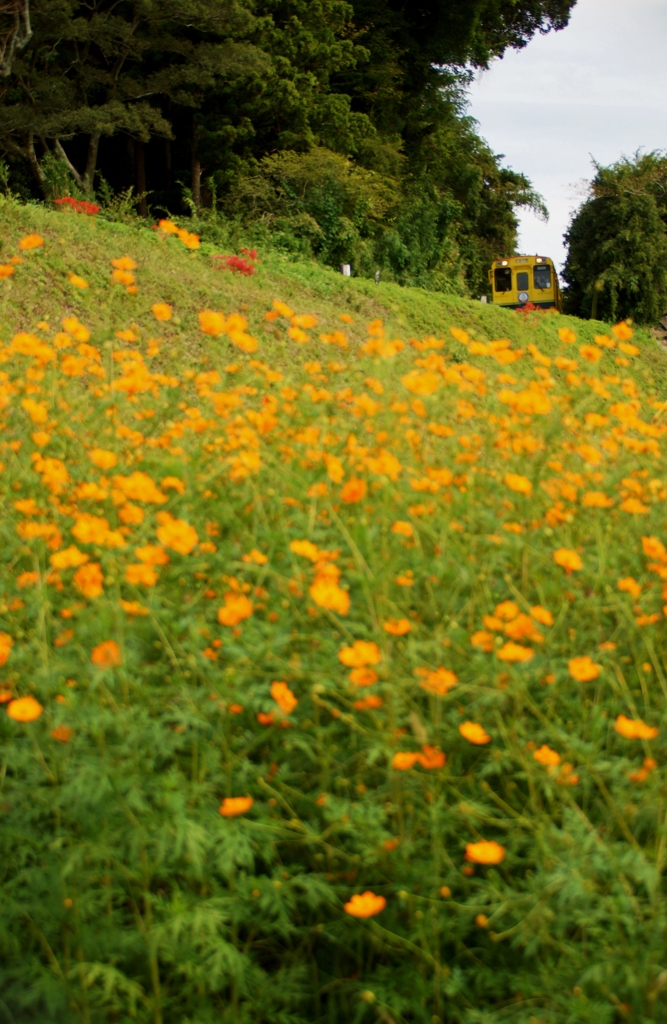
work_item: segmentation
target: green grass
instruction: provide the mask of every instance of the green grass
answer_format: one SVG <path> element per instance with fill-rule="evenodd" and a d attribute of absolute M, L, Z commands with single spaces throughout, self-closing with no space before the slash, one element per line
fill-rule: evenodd
<path fill-rule="evenodd" d="M 340 327 L 339 314 L 346 311 L 358 322 L 348 331 L 352 339 L 364 341 L 366 324 L 378 318 L 384 321 L 388 337 L 448 337 L 451 325 L 462 328 L 481 341 L 511 336 L 515 345 L 534 344 L 548 353 L 557 345 L 557 327 L 566 326 L 574 330 L 582 343 L 592 341 L 595 334 L 608 332 L 608 324 L 569 317 L 536 314 L 527 320 L 517 313 L 457 296 L 343 276 L 314 262 L 301 262 L 277 252 L 260 252 L 258 268 L 253 278 L 215 269 L 210 257 L 219 250 L 203 234 L 201 249 L 191 253 L 175 237 L 166 237 L 140 222 L 129 225 L 0 199 L 0 220 L 3 228 L 0 261 L 18 252 L 18 239 L 29 232 L 39 232 L 47 242 L 44 249 L 28 253 L 28 260 L 39 264 L 29 273 L 19 266 L 14 277 L 0 283 L 0 325 L 9 331 L 32 328 L 40 320 L 47 305 L 67 315 L 76 314 L 96 335 L 150 315 L 150 305 L 159 300 L 174 305 L 175 319 L 162 331 L 167 357 L 186 361 L 206 358 L 210 341 L 202 339 L 197 326 L 197 313 L 204 308 L 243 312 L 248 318 L 251 331 L 272 334 L 262 318 L 277 297 L 299 312 L 317 314 L 322 330 Z M 667 355 L 644 330 L 636 333 L 642 352 L 641 361 L 661 391 L 667 386 Z M 110 259 L 129 254 L 137 263 L 138 295 L 128 296 L 122 287 L 109 288 Z M 90 282 L 89 290 L 82 291 L 69 284 L 67 273 L 77 273 Z"/>

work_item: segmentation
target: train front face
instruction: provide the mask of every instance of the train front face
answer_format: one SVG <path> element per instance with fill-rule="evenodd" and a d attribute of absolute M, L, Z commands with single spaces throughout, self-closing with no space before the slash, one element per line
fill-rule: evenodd
<path fill-rule="evenodd" d="M 489 283 L 492 289 L 493 303 L 509 308 L 521 308 L 529 304 L 546 309 L 552 308 L 560 309 L 560 297 L 558 280 L 552 260 L 546 257 L 534 256 L 519 256 L 495 261 L 489 273 Z"/>

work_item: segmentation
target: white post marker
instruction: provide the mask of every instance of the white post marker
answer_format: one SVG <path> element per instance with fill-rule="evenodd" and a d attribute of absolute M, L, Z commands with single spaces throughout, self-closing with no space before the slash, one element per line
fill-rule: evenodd
<path fill-rule="evenodd" d="M 351 277 L 351 265 L 347 264 L 341 264 L 341 272 L 343 276 L 347 277 Z"/>

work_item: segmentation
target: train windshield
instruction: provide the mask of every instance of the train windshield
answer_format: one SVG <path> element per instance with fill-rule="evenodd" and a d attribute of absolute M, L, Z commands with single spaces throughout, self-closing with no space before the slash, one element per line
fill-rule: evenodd
<path fill-rule="evenodd" d="M 528 272 L 524 271 L 517 273 L 517 290 L 522 291 L 526 291 L 529 287 L 529 276 Z"/>
<path fill-rule="evenodd" d="M 494 290 L 497 292 L 507 292 L 512 290 L 512 275 L 511 268 L 507 267 L 495 269 L 494 276 Z"/>
<path fill-rule="evenodd" d="M 534 288 L 541 290 L 546 290 L 551 288 L 551 271 L 549 265 L 540 265 L 534 267 Z"/>

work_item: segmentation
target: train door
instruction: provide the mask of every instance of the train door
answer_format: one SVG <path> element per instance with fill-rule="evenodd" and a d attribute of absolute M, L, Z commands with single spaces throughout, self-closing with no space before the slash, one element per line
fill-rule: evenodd
<path fill-rule="evenodd" d="M 516 272 L 516 286 L 518 294 L 518 299 L 519 303 L 524 304 L 528 302 L 530 298 L 530 278 L 528 269 L 522 270 Z"/>

